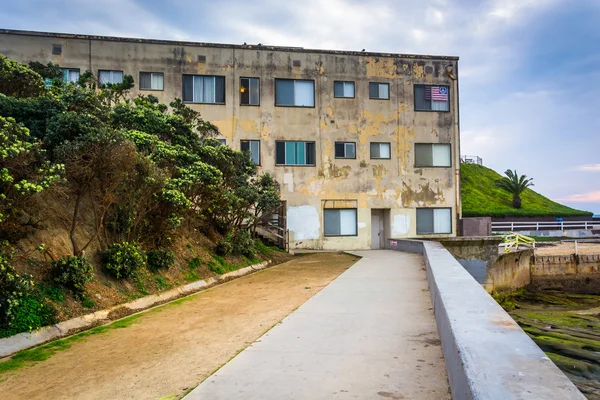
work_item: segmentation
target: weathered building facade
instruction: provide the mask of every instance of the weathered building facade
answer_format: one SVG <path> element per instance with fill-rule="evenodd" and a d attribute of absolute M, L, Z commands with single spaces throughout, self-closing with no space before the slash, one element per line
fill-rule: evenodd
<path fill-rule="evenodd" d="M 229 147 L 249 151 L 261 171 L 271 173 L 280 184 L 282 199 L 286 202 L 290 247 L 320 249 L 363 249 L 383 247 L 389 237 L 455 236 L 460 213 L 459 168 L 458 57 L 448 57 L 319 50 L 255 45 L 230 45 L 0 30 L 0 53 L 22 62 L 54 62 L 65 68 L 65 80 L 75 80 L 81 72 L 89 70 L 103 82 L 117 82 L 124 75 L 132 75 L 136 82 L 132 95 L 151 94 L 167 104 L 175 98 L 181 98 L 219 128 L 221 137 Z"/>

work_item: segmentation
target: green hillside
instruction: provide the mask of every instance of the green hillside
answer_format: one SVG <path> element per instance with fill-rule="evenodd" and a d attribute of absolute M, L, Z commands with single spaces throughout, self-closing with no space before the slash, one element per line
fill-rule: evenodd
<path fill-rule="evenodd" d="M 512 195 L 505 191 L 494 186 L 494 182 L 503 177 L 493 170 L 476 164 L 461 164 L 461 188 L 463 217 L 488 216 L 500 217 L 507 216 L 550 216 L 554 217 L 577 216 L 590 216 L 594 213 L 574 209 L 555 202 L 543 196 L 528 188 L 521 196 L 522 200 L 522 209 L 516 209 L 512 207 Z"/>

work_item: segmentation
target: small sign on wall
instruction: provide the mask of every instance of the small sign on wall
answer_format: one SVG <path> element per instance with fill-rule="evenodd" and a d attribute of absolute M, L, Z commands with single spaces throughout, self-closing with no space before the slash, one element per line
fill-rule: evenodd
<path fill-rule="evenodd" d="M 395 240 L 390 240 L 390 246 L 397 246 L 397 241 Z"/>

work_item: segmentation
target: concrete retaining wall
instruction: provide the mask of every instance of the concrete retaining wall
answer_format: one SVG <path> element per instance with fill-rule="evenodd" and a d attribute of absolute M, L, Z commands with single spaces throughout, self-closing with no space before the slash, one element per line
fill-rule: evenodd
<path fill-rule="evenodd" d="M 111 322 L 110 313 L 118 309 L 121 317 L 128 315 L 189 295 L 216 284 L 266 268 L 271 261 L 266 261 L 261 263 L 243 268 L 221 275 L 190 283 L 183 286 L 160 293 L 143 297 L 127 303 L 117 305 L 108 309 L 98 311 L 90 314 L 64 321 L 54 325 L 42 328 L 33 332 L 27 332 L 0 339 L 0 358 L 11 355 L 19 351 L 38 346 L 47 342 L 68 336 L 74 333 L 107 323 Z"/>
<path fill-rule="evenodd" d="M 493 291 L 507 291 L 520 288 L 530 284 L 531 280 L 530 262 L 533 255 L 533 250 L 523 250 L 498 256 L 491 267 L 487 271 L 487 277 L 484 285 L 486 290 L 491 293 Z"/>
<path fill-rule="evenodd" d="M 580 293 L 597 293 L 600 289 L 600 255 L 577 255 L 556 256 L 536 256 L 531 259 L 531 287 L 538 290 L 551 289 L 579 292 Z"/>
<path fill-rule="evenodd" d="M 422 242 L 422 250 L 427 269 L 427 275 L 453 399 L 496 399 L 500 400 L 521 399 L 549 399 L 564 400 L 585 398 L 574 385 L 493 299 L 439 242 Z M 406 251 L 418 249 L 417 241 L 390 239 L 390 249 Z"/>

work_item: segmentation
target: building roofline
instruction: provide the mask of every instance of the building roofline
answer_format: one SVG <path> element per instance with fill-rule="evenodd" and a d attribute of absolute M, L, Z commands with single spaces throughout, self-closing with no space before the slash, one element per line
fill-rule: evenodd
<path fill-rule="evenodd" d="M 278 51 L 340 55 L 403 58 L 458 61 L 459 57 L 453 56 L 424 55 L 374 52 L 337 50 L 309 49 L 301 47 L 294 47 L 263 45 L 247 45 L 216 43 L 152 39 L 122 37 L 93 35 L 63 33 L 5 29 L 0 29 L 0 34 L 7 34 L 27 36 L 52 37 L 70 39 L 110 41 L 134 43 L 159 44 L 167 45 L 188 46 L 216 48 L 225 48 L 251 50 L 259 50 Z"/>

